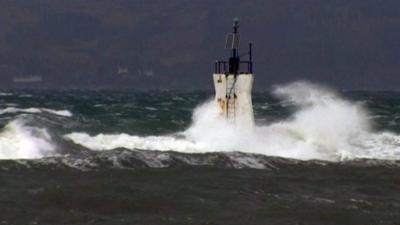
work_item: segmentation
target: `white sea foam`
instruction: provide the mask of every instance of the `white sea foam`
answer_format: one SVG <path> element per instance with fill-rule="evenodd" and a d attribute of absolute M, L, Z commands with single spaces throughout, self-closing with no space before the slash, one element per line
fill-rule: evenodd
<path fill-rule="evenodd" d="M 0 159 L 29 159 L 40 158 L 53 155 L 55 152 L 55 146 L 53 145 L 51 137 L 48 133 L 46 129 L 27 126 L 22 118 L 18 118 L 8 123 L 5 127 L 1 129 L 0 134 Z"/>
<path fill-rule="evenodd" d="M 334 161 L 359 158 L 373 158 L 393 160 L 400 160 L 400 135 L 388 132 L 375 132 L 371 130 L 367 113 L 360 104 L 347 101 L 329 89 L 305 82 L 299 82 L 275 88 L 275 94 L 287 103 L 293 104 L 299 108 L 292 117 L 283 121 L 257 126 L 253 129 L 239 129 L 220 119 L 214 102 L 210 101 L 198 107 L 195 111 L 193 117 L 193 124 L 185 131 L 181 133 L 183 137 L 179 138 L 173 135 L 169 136 L 155 136 L 143 137 L 124 134 L 102 134 L 91 136 L 85 133 L 72 133 L 64 136 L 74 142 L 93 150 L 109 150 L 117 148 L 156 150 L 164 151 L 168 150 L 191 153 L 223 151 L 239 151 L 307 160 L 312 159 L 318 159 Z"/>
<path fill-rule="evenodd" d="M 45 108 L 22 108 L 10 107 L 6 107 L 8 108 L 0 109 L 0 116 L 1 114 L 22 113 L 33 113 L 31 114 L 47 112 L 48 113 L 60 116 L 69 117 L 70 117 L 73 115 L 70 111 L 66 110 L 57 110 Z"/>
<path fill-rule="evenodd" d="M 66 135 L 66 139 L 67 138 L 90 149 L 95 150 L 110 150 L 118 148 L 136 149 L 153 150 L 167 151 L 171 150 L 183 152 L 192 152 L 200 149 L 207 146 L 202 146 L 199 144 L 193 143 L 185 139 L 181 139 L 171 136 L 148 136 L 146 137 L 134 136 L 122 133 L 123 134 L 100 134 L 93 137 L 85 133 L 76 132 Z"/>
<path fill-rule="evenodd" d="M 68 117 L 72 117 L 73 115 L 70 111 L 66 110 L 58 110 L 43 108 L 41 108 L 42 111 L 56 115 L 61 116 Z"/>

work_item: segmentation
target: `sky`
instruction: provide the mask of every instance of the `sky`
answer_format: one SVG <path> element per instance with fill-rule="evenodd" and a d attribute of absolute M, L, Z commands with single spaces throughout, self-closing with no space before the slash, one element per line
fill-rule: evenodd
<path fill-rule="evenodd" d="M 255 90 L 268 90 L 275 85 L 301 80 L 313 81 L 345 90 L 400 90 L 400 0 L 332 0 L 328 1 L 312 0 L 228 0 L 114 0 L 72 0 L 68 1 L 56 0 L 0 1 L 0 89 L 22 88 L 37 89 L 120 89 L 197 90 L 212 89 L 212 76 L 215 59 L 227 59 L 229 53 L 224 48 L 225 35 L 232 30 L 232 18 L 240 17 L 241 53 L 245 52 L 248 41 L 254 43 Z"/>

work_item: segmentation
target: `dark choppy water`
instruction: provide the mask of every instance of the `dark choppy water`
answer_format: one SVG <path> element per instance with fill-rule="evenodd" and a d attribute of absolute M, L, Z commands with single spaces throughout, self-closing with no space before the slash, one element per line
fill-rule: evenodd
<path fill-rule="evenodd" d="M 213 93 L 193 92 L 92 92 L 88 91 L 50 92 L 29 91 L 17 92 L 1 92 L 0 97 L 0 121 L 2 128 L 0 135 L 0 224 L 394 224 L 400 223 L 400 94 L 392 92 L 347 92 L 339 95 L 316 86 L 305 84 L 297 84 L 278 88 L 274 94 L 258 93 L 253 96 L 257 127 L 250 131 L 237 130 L 213 118 L 213 103 L 206 103 Z"/>

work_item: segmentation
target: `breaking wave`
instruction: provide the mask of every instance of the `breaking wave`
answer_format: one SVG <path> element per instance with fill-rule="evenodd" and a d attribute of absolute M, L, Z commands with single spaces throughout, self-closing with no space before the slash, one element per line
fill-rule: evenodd
<path fill-rule="evenodd" d="M 68 117 L 72 117 L 73 115 L 70 111 L 66 110 L 57 110 L 45 108 L 24 108 L 6 107 L 8 108 L 0 109 L 0 115 L 3 114 L 25 113 L 33 113 L 31 114 L 40 113 L 48 113 L 53 114 L 59 116 Z"/>
<path fill-rule="evenodd" d="M 56 148 L 49 133 L 43 128 L 39 128 L 26 125 L 26 121 L 22 118 L 18 118 L 12 121 L 11 121 L 2 128 L 0 132 L 0 159 L 32 159 L 55 155 Z"/>
<path fill-rule="evenodd" d="M 100 134 L 93 136 L 82 132 L 68 133 L 65 137 L 75 143 L 96 151 L 110 150 L 119 148 L 167 151 L 175 151 L 187 153 L 222 152 L 238 151 L 248 153 L 256 153 L 271 156 L 278 156 L 303 160 L 316 159 L 333 161 L 350 160 L 360 158 L 372 158 L 390 160 L 400 160 L 400 136 L 390 132 L 375 132 L 371 129 L 368 114 L 360 103 L 347 101 L 333 91 L 323 87 L 304 82 L 298 82 L 275 88 L 274 94 L 295 106 L 297 110 L 291 118 L 285 120 L 263 125 L 257 125 L 252 129 L 240 129 L 231 125 L 218 117 L 217 108 L 213 100 L 201 105 L 194 112 L 192 125 L 185 131 L 177 134 L 162 136 L 150 136 L 144 137 L 125 134 Z"/>

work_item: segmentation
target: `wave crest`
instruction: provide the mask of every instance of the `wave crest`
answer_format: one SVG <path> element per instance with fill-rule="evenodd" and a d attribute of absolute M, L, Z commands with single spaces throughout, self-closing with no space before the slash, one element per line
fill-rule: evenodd
<path fill-rule="evenodd" d="M 56 149 L 49 134 L 46 129 L 42 128 L 27 126 L 22 118 L 18 118 L 10 122 L 1 130 L 0 135 L 0 159 L 32 159 L 55 155 L 55 151 Z"/>
<path fill-rule="evenodd" d="M 367 113 L 360 104 L 345 100 L 329 89 L 305 82 L 297 82 L 284 86 L 277 87 L 274 92 L 279 97 L 295 106 L 297 110 L 291 118 L 266 125 L 259 125 L 252 129 L 238 129 L 218 117 L 217 108 L 213 100 L 199 106 L 194 112 L 192 125 L 179 135 L 155 136 L 142 137 L 128 134 L 102 134 L 91 136 L 85 133 L 72 133 L 65 136 L 69 140 L 93 150 L 109 150 L 119 148 L 170 151 L 176 151 L 188 153 L 219 152 L 227 152 L 236 151 L 299 159 L 303 160 L 318 159 L 333 161 L 348 160 L 360 158 L 374 158 L 390 160 L 400 160 L 400 136 L 389 132 L 372 132 Z"/>
<path fill-rule="evenodd" d="M 30 113 L 35 114 L 40 113 L 44 113 L 44 112 L 52 114 L 59 116 L 68 117 L 72 117 L 73 115 L 70 111 L 66 110 L 57 110 L 45 108 L 24 108 L 6 107 L 8 108 L 0 109 L 0 115 L 3 114 L 22 113 Z"/>

